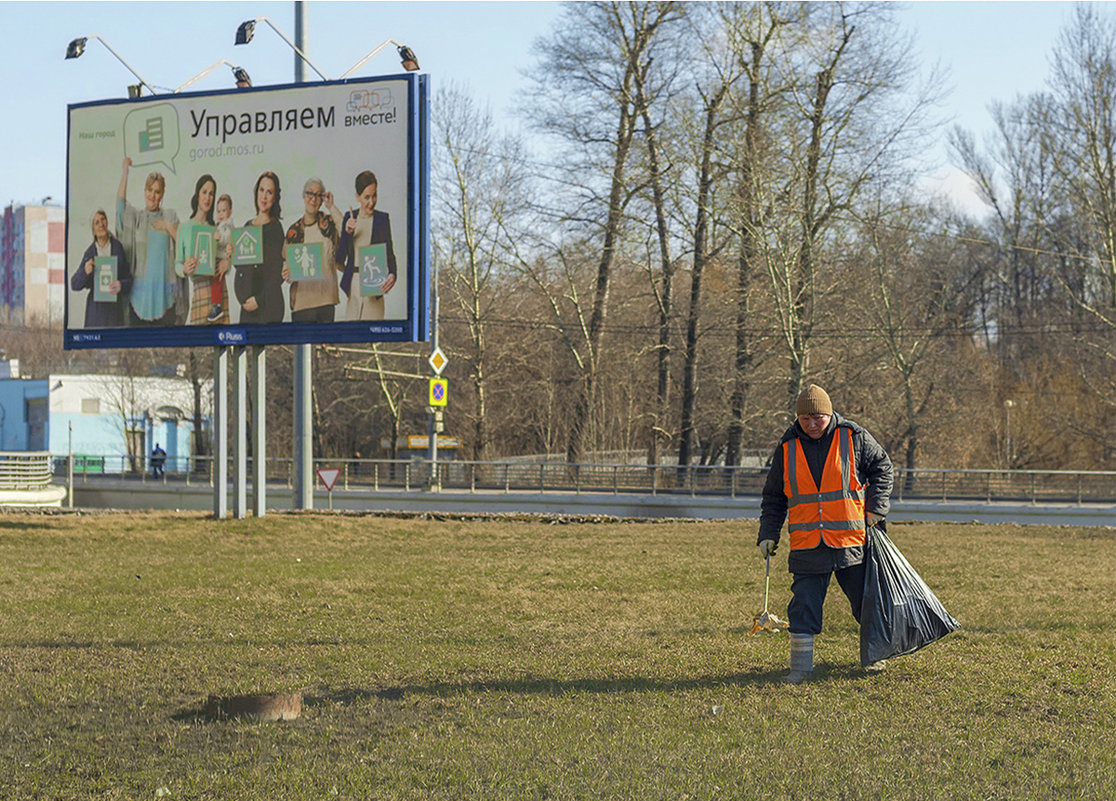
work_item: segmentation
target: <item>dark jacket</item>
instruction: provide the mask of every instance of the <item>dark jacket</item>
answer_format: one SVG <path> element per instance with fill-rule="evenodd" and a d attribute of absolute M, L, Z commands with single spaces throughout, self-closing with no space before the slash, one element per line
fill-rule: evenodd
<path fill-rule="evenodd" d="M 760 527 L 757 542 L 767 539 L 779 541 L 787 513 L 787 498 L 785 493 L 783 443 L 798 438 L 815 482 L 820 485 L 822 469 L 837 426 L 851 429 L 857 479 L 865 486 L 865 510 L 885 517 L 890 509 L 890 496 L 893 486 L 893 467 L 885 451 L 866 429 L 834 413 L 825 434 L 817 440 L 811 439 L 796 422 L 786 431 L 773 455 L 769 472 L 762 494 Z M 863 547 L 832 548 L 822 541 L 816 548 L 792 550 L 787 558 L 791 573 L 820 573 L 860 564 L 863 559 Z"/>
<path fill-rule="evenodd" d="M 389 215 L 384 212 L 374 211 L 373 215 L 371 236 L 368 242 L 355 243 L 352 236 L 346 230 L 348 219 L 352 216 L 351 212 L 346 212 L 343 219 L 341 237 L 337 250 L 337 260 L 340 265 L 342 256 L 346 259 L 343 263 L 344 269 L 339 287 L 349 296 L 354 275 L 356 261 L 355 254 L 358 247 L 374 244 L 386 244 L 389 274 L 397 276 L 397 264 L 392 241 Z"/>
<path fill-rule="evenodd" d="M 255 297 L 258 307 L 255 311 L 241 310 L 240 323 L 281 323 L 285 312 L 282 290 L 283 282 L 282 273 L 285 239 L 285 232 L 279 220 L 273 219 L 261 226 L 263 253 L 262 264 L 236 266 L 233 281 L 235 295 L 241 306 L 249 297 Z M 253 224 L 250 220 L 245 226 Z"/>
<path fill-rule="evenodd" d="M 86 262 L 96 258 L 96 242 L 91 243 L 82 256 L 77 269 L 71 279 L 71 287 L 74 291 L 89 290 L 86 302 L 84 328 L 99 328 L 120 327 L 125 324 L 125 316 L 128 305 L 128 293 L 132 283 L 132 274 L 130 265 L 122 243 L 116 237 L 109 235 L 110 252 L 117 260 L 117 279 L 121 285 L 121 290 L 114 301 L 98 301 L 94 299 L 93 282 L 95 273 L 87 274 L 84 268 Z"/>

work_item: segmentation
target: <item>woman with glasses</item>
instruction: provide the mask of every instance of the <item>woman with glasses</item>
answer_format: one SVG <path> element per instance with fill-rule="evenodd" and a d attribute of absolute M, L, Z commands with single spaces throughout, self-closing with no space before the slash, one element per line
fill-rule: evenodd
<path fill-rule="evenodd" d="M 291 321 L 297 323 L 329 323 L 334 321 L 336 308 L 339 301 L 338 280 L 335 260 L 342 217 L 339 209 L 335 206 L 332 193 L 326 191 L 320 178 L 310 178 L 305 183 L 303 192 L 304 214 L 287 229 L 286 238 L 288 248 L 282 274 L 285 281 L 290 281 L 290 295 Z M 289 247 L 290 245 L 320 245 L 319 260 L 312 263 L 305 249 Z M 301 259 L 301 263 L 292 264 L 292 254 Z M 328 211 L 322 211 L 323 204 Z"/>

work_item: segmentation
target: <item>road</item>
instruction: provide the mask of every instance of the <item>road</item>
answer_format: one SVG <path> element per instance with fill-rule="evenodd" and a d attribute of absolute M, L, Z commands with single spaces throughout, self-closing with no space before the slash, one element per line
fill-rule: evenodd
<path fill-rule="evenodd" d="M 525 514 L 643 518 L 759 519 L 759 497 L 741 495 L 737 497 L 669 494 L 586 492 L 489 491 L 449 490 L 442 491 L 352 488 L 335 490 L 331 496 L 322 489 L 315 491 L 314 506 L 315 510 L 378 511 L 459 514 Z M 890 519 L 895 522 L 922 521 L 1116 526 L 1116 505 L 1103 504 L 906 500 L 894 502 Z M 210 511 L 214 508 L 213 491 L 209 486 L 103 479 L 87 484 L 75 483 L 74 504 L 78 507 L 124 509 L 168 509 Z M 279 483 L 267 486 L 266 509 L 277 512 L 293 509 L 292 490 Z M 252 508 L 250 488 L 247 508 Z"/>

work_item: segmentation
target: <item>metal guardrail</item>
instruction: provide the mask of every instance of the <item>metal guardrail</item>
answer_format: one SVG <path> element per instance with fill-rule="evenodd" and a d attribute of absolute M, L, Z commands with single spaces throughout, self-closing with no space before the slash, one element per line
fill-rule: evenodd
<path fill-rule="evenodd" d="M 52 482 L 51 452 L 22 452 L 0 451 L 0 489 L 9 490 L 39 490 L 50 486 Z"/>
<path fill-rule="evenodd" d="M 574 492 L 755 496 L 761 493 L 768 471 L 761 467 L 695 466 L 624 464 L 573 464 L 562 462 L 484 461 L 440 460 L 432 472 L 430 461 L 421 460 L 315 459 L 315 468 L 336 468 L 342 470 L 334 490 L 387 489 L 422 490 L 434 487 L 481 492 Z M 905 500 L 1116 503 L 1116 471 L 939 469 L 896 470 L 894 499 Z M 74 482 L 87 485 L 107 478 L 129 478 L 144 482 L 213 485 L 212 457 L 168 457 L 163 475 L 155 479 L 145 457 L 75 456 Z M 266 472 L 268 481 L 294 486 L 294 465 L 290 458 L 269 458 Z M 66 476 L 67 457 L 54 457 L 55 475 Z"/>

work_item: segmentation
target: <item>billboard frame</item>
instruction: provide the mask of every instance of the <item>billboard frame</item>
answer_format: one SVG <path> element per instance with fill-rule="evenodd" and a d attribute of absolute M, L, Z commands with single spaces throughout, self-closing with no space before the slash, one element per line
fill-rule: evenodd
<path fill-rule="evenodd" d="M 158 95 L 129 99 L 109 99 L 67 105 L 67 180 L 64 349 L 86 349 L 148 347 L 196 347 L 429 341 L 431 332 L 430 299 L 429 173 L 430 169 L 429 114 L 430 92 L 427 74 L 407 73 L 341 80 L 279 84 L 251 88 Z M 72 264 L 71 224 L 81 225 L 73 215 L 71 190 L 74 111 L 93 107 L 128 106 L 221 97 L 288 91 L 358 87 L 390 81 L 405 82 L 407 94 L 406 121 L 406 259 L 399 258 L 401 270 L 405 261 L 407 272 L 406 317 L 401 319 L 336 321 L 327 323 L 267 323 L 183 325 L 156 327 L 71 328 L 71 303 L 78 302 L 68 284 L 79 264 Z M 231 277 L 226 279 L 226 292 L 232 293 Z"/>

